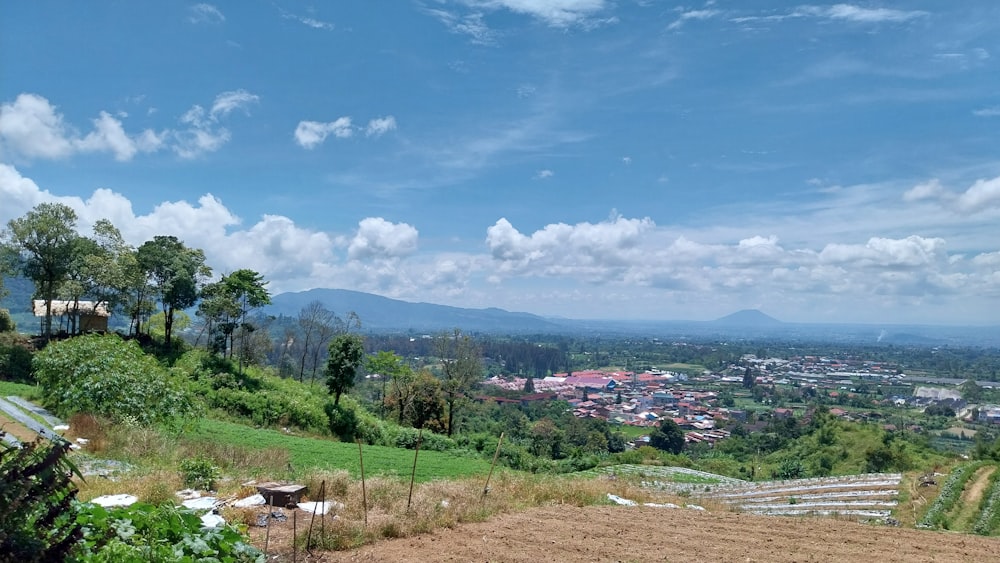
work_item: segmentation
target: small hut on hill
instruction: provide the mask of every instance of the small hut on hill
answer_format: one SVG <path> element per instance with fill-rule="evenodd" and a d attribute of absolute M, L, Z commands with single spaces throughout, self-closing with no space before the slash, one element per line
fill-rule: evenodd
<path fill-rule="evenodd" d="M 80 300 L 76 301 L 60 300 L 52 300 L 51 305 L 51 317 L 60 319 L 58 325 L 60 330 L 66 330 L 70 332 L 103 332 L 108 330 L 108 321 L 110 314 L 106 303 Z M 35 299 L 33 303 L 33 315 L 42 319 L 43 327 L 46 314 L 46 300 Z"/>

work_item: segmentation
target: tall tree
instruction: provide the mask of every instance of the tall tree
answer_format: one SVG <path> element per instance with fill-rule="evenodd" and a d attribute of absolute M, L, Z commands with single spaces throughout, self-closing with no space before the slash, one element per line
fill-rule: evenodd
<path fill-rule="evenodd" d="M 76 231 L 76 213 L 67 205 L 56 203 L 43 203 L 38 205 L 22 217 L 9 221 L 4 236 L 5 242 L 22 256 L 22 273 L 35 283 L 37 297 L 44 300 L 46 308 L 43 331 L 45 336 L 51 336 L 52 302 L 57 296 L 60 285 L 66 278 L 70 265 L 74 241 L 79 236 Z"/>
<path fill-rule="evenodd" d="M 388 351 L 380 351 L 375 354 L 368 356 L 365 361 L 366 371 L 370 374 L 379 376 L 381 383 L 381 405 L 382 411 L 381 415 L 384 419 L 387 400 L 387 389 L 390 379 L 398 388 L 397 379 L 403 376 L 410 368 L 398 354 Z M 399 408 L 399 420 L 402 425 L 403 413 L 406 405 L 404 401 L 397 401 Z"/>
<path fill-rule="evenodd" d="M 338 406 L 341 395 L 354 386 L 357 369 L 362 363 L 364 356 L 363 338 L 359 335 L 347 332 L 343 332 L 335 336 L 329 344 L 329 355 L 326 367 L 327 385 L 330 393 L 334 395 L 334 406 Z"/>
<path fill-rule="evenodd" d="M 656 429 L 650 435 L 650 445 L 657 449 L 675 454 L 679 454 L 683 450 L 685 442 L 684 432 L 676 422 L 668 418 L 663 418 Z"/>
<path fill-rule="evenodd" d="M 211 270 L 205 263 L 204 252 L 200 249 L 190 249 L 174 236 L 164 236 L 160 235 L 138 247 L 138 263 L 146 273 L 153 289 L 159 298 L 164 316 L 164 342 L 168 347 L 171 343 L 174 315 L 175 311 L 193 306 L 197 301 L 202 282 L 211 275 Z"/>
<path fill-rule="evenodd" d="M 299 348 L 299 361 L 298 378 L 300 382 L 304 380 L 304 375 L 308 358 L 312 360 L 313 375 L 318 364 L 318 357 L 332 335 L 336 319 L 336 315 L 325 307 L 320 301 L 314 300 L 302 308 L 298 315 L 298 324 L 301 331 L 301 342 Z"/>
<path fill-rule="evenodd" d="M 94 252 L 85 257 L 84 264 L 86 276 L 87 292 L 95 301 L 95 306 L 103 304 L 112 312 L 126 305 L 132 288 L 145 283 L 145 278 L 139 266 L 136 249 L 126 243 L 119 230 L 108 219 L 101 219 L 93 225 L 93 240 L 97 246 Z"/>
<path fill-rule="evenodd" d="M 223 292 L 230 297 L 237 306 L 239 322 L 238 329 L 240 338 L 239 357 L 239 368 L 241 375 L 245 361 L 248 344 L 256 327 L 247 322 L 247 318 L 250 312 L 265 305 L 270 304 L 270 295 L 266 288 L 267 282 L 260 273 L 249 269 L 240 269 L 222 277 Z"/>
<path fill-rule="evenodd" d="M 470 336 L 463 334 L 456 328 L 453 333 L 440 336 L 436 342 L 437 354 L 441 361 L 442 389 L 447 410 L 446 417 L 446 432 L 449 437 L 454 433 L 457 415 L 467 403 L 469 395 L 475 386 L 482 378 L 483 371 L 480 350 Z"/>

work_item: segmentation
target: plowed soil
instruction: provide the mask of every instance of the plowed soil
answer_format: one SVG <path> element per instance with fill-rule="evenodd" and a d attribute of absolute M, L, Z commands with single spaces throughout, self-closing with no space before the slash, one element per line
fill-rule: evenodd
<path fill-rule="evenodd" d="M 298 561 L 428 562 L 433 561 L 472 561 L 537 562 L 572 561 L 771 562 L 840 561 L 905 562 L 1000 561 L 1000 539 L 961 534 L 886 527 L 828 518 L 793 518 L 756 516 L 726 512 L 702 512 L 685 509 L 599 506 L 579 508 L 560 505 L 499 516 L 487 522 L 461 525 L 457 528 L 409 538 L 384 541 L 352 551 L 317 553 L 311 559 L 298 554 Z M 282 553 L 281 560 L 290 560 L 290 553 Z"/>

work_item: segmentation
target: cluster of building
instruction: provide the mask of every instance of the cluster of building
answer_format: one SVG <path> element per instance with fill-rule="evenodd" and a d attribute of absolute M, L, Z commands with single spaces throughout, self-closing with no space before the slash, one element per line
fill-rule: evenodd
<path fill-rule="evenodd" d="M 559 399 L 567 401 L 577 417 L 602 419 L 614 424 L 654 428 L 663 418 L 670 418 L 684 430 L 688 442 L 713 442 L 730 436 L 728 431 L 715 428 L 720 422 L 731 418 L 745 419 L 745 412 L 718 407 L 716 392 L 680 389 L 679 383 L 688 381 L 688 377 L 684 374 L 653 370 L 644 372 L 587 370 L 579 372 L 558 374 L 533 381 L 534 393 L 511 399 L 495 397 L 482 398 L 499 402 L 526 402 Z M 515 391 L 524 389 L 527 383 L 525 378 L 502 379 L 493 377 L 484 383 L 501 388 Z"/>

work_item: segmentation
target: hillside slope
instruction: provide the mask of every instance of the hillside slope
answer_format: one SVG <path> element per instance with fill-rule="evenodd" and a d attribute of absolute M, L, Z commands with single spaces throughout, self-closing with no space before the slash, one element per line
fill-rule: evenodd
<path fill-rule="evenodd" d="M 382 542 L 349 552 L 324 554 L 326 561 L 533 561 L 737 561 L 797 562 L 806 561 L 952 562 L 1000 560 L 1000 539 L 876 526 L 832 519 L 770 517 L 724 512 L 700 512 L 695 510 L 597 506 L 588 507 L 554 506 L 501 516 L 482 523 L 470 524 L 425 535 Z"/>

